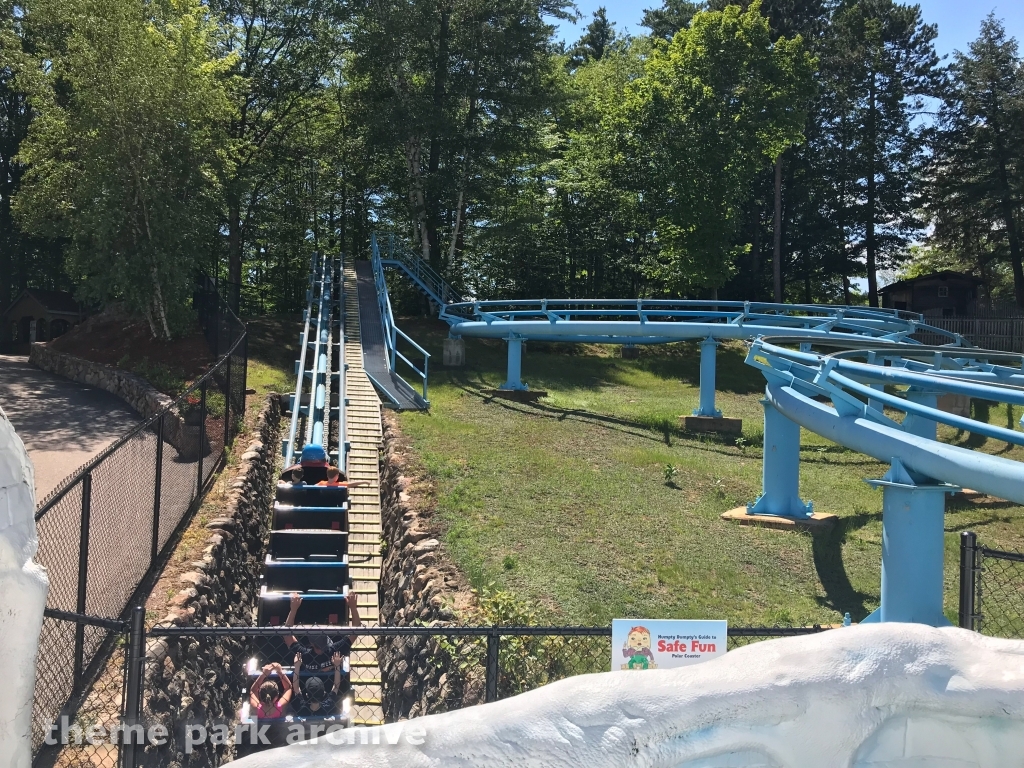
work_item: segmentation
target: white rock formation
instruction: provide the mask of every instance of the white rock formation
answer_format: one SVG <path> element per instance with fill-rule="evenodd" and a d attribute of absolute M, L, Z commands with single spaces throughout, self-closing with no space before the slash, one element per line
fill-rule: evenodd
<path fill-rule="evenodd" d="M 874 624 L 834 630 L 817 635 L 756 643 L 704 664 L 672 670 L 620 672 L 574 677 L 505 701 L 367 730 L 371 743 L 331 743 L 322 736 L 316 745 L 297 744 L 252 755 L 233 764 L 237 768 L 294 768 L 346 766 L 365 768 L 460 768 L 472 767 L 589 768 L 1004 768 L 1024 766 L 1024 642 L 991 639 L 960 629 L 908 624 Z M 425 730 L 422 745 L 410 745 L 407 735 L 414 725 Z"/>
<path fill-rule="evenodd" d="M 0 768 L 29 768 L 31 761 L 31 717 L 38 643 L 48 587 L 46 571 L 32 561 L 38 545 L 34 518 L 35 506 L 33 469 L 24 445 L 4 413 L 0 408 L 0 647 L 4 660 L 3 686 L 0 690 Z"/>

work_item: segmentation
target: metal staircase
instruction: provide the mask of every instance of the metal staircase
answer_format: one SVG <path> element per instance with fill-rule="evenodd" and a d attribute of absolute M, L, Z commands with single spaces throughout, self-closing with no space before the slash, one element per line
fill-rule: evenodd
<path fill-rule="evenodd" d="M 467 300 L 462 297 L 422 258 L 396 243 L 394 235 L 388 233 L 385 253 L 381 255 L 376 239 L 376 234 L 371 235 L 371 246 L 375 262 L 379 261 L 382 267 L 399 269 L 440 309 L 449 304 L 463 303 Z"/>

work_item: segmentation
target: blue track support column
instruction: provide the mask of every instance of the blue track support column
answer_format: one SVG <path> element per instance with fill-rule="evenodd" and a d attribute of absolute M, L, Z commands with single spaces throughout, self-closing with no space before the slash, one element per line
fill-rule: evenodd
<path fill-rule="evenodd" d="M 507 381 L 501 385 L 500 389 L 507 390 L 516 390 L 523 391 L 528 389 L 527 385 L 521 381 L 521 362 L 522 342 L 521 338 L 510 335 L 507 340 L 508 350 Z"/>
<path fill-rule="evenodd" d="M 700 377 L 699 408 L 693 411 L 694 416 L 718 418 L 722 417 L 722 412 L 715 407 L 716 384 L 716 350 L 719 342 L 709 336 L 701 342 Z"/>
<path fill-rule="evenodd" d="M 914 414 L 907 414 L 904 419 L 903 426 L 906 432 L 931 440 L 937 440 L 937 422 Z M 912 386 L 906 393 L 907 400 L 930 408 L 937 409 L 939 392 L 922 390 Z"/>
<path fill-rule="evenodd" d="M 813 511 L 812 503 L 802 501 L 799 495 L 800 427 L 780 413 L 767 399 L 761 399 L 765 414 L 764 424 L 763 493 L 753 505 L 747 504 L 748 514 L 770 515 L 793 518 L 810 518 Z"/>
<path fill-rule="evenodd" d="M 868 480 L 868 484 L 883 489 L 883 515 L 881 589 L 881 605 L 864 622 L 907 622 L 920 623 L 938 627 L 950 625 L 943 612 L 944 521 L 945 495 L 959 490 L 955 486 L 915 481 L 896 458 L 889 471 L 881 480 Z"/>

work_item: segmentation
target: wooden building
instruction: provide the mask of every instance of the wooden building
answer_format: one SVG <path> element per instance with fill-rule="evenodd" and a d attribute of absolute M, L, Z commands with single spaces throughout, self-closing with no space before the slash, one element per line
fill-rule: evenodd
<path fill-rule="evenodd" d="M 61 335 L 84 318 L 84 309 L 69 292 L 28 288 L 23 291 L 4 312 L 0 319 L 4 332 L 0 338 L 0 350 L 7 352 L 27 353 L 30 342 L 48 341 Z"/>
<path fill-rule="evenodd" d="M 880 289 L 883 307 L 916 312 L 932 317 L 954 317 L 974 314 L 978 307 L 979 286 L 984 282 L 980 279 L 964 273 L 945 270 L 904 280 L 886 286 Z"/>

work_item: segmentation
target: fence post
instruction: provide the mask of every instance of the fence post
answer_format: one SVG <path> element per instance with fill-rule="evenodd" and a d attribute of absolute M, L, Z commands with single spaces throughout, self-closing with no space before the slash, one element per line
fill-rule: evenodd
<path fill-rule="evenodd" d="M 202 494 L 204 482 L 204 459 L 205 455 L 204 448 L 206 437 L 207 389 L 207 381 L 204 380 L 201 387 L 200 420 L 200 424 L 198 448 L 198 455 L 197 486 L 196 497 L 199 498 Z"/>
<path fill-rule="evenodd" d="M 963 531 L 960 538 L 960 583 L 959 606 L 959 619 L 958 623 L 960 627 L 975 630 L 976 608 L 975 604 L 977 571 L 976 567 L 977 545 L 977 537 L 975 533 L 970 531 Z"/>
<path fill-rule="evenodd" d="M 92 475 L 87 472 L 83 477 L 80 529 L 78 583 L 76 612 L 80 614 L 86 613 L 87 599 L 88 559 L 91 507 Z M 74 683 L 75 689 L 80 685 L 84 671 L 84 643 L 85 625 L 77 622 L 76 627 L 74 658 Z"/>
<path fill-rule="evenodd" d="M 142 711 L 143 677 L 145 661 L 144 648 L 145 624 L 145 609 L 141 606 L 137 606 L 132 609 L 127 653 L 125 699 L 123 709 L 123 719 L 124 727 L 120 751 L 120 768 L 134 768 L 137 764 L 137 751 L 142 745 L 143 739 L 136 740 L 132 727 L 137 725 L 141 727 Z"/>
<path fill-rule="evenodd" d="M 231 439 L 230 421 L 231 407 L 231 378 L 232 356 L 229 352 L 226 356 L 224 361 L 226 376 L 225 380 L 224 397 L 225 406 L 224 411 L 224 429 L 223 444 L 225 451 L 228 447 Z"/>
<path fill-rule="evenodd" d="M 487 636 L 487 645 L 486 688 L 485 701 L 489 703 L 497 700 L 497 692 L 499 672 L 499 651 L 500 635 L 498 626 L 491 626 Z"/>
<path fill-rule="evenodd" d="M 164 431 L 164 414 L 161 415 L 157 423 L 157 441 L 155 474 L 151 548 L 151 564 L 155 563 L 158 555 L 159 542 L 161 497 Z"/>

